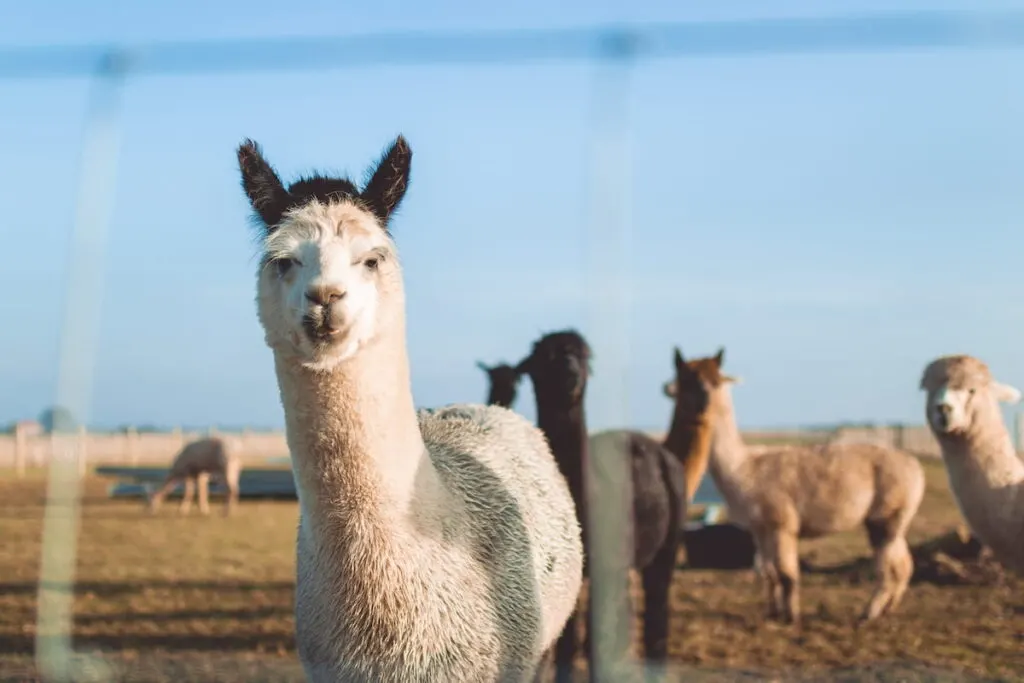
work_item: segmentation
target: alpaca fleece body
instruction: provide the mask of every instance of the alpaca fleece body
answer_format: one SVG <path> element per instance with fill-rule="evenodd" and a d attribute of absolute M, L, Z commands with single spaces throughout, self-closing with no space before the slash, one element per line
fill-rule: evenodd
<path fill-rule="evenodd" d="M 462 405 L 417 412 L 424 443 L 453 514 L 440 516 L 439 524 L 424 523 L 417 531 L 424 535 L 400 555 L 365 549 L 365 556 L 347 557 L 317 544 L 306 520 L 301 518 L 298 549 L 297 632 L 302 660 L 308 662 L 313 681 L 531 681 L 542 655 L 555 641 L 579 594 L 582 556 L 572 551 L 581 538 L 570 496 L 553 460 L 547 457 L 544 436 L 522 417 L 502 407 Z M 366 585 L 365 574 L 377 582 Z M 335 570 L 323 571 L 328 561 Z"/>
<path fill-rule="evenodd" d="M 263 230 L 263 256 L 257 276 L 257 309 L 266 342 L 273 352 L 300 510 L 297 540 L 296 643 L 307 679 L 314 682 L 428 683 L 530 681 L 575 606 L 582 578 L 582 543 L 572 499 L 542 433 L 522 417 L 504 408 L 464 405 L 417 411 L 413 400 L 406 340 L 404 283 L 389 221 L 408 187 L 411 150 L 399 136 L 382 157 L 361 190 L 348 179 L 312 175 L 285 187 L 251 140 L 237 150 L 243 185 Z"/>
<path fill-rule="evenodd" d="M 710 458 L 710 472 L 728 507 L 729 520 L 751 532 L 757 549 L 757 564 L 765 581 L 769 615 L 790 622 L 800 622 L 798 539 L 824 536 L 863 525 L 874 553 L 879 584 L 860 617 L 869 621 L 898 608 L 912 576 L 913 564 L 905 534 L 924 497 L 925 479 L 919 460 L 906 453 L 869 444 L 834 444 L 819 448 L 784 448 L 751 455 L 743 441 L 736 418 L 729 386 L 737 380 L 721 373 L 721 352 L 712 365 L 691 362 L 692 376 L 683 382 L 681 366 L 676 391 L 695 405 L 709 405 L 714 420 Z"/>
<path fill-rule="evenodd" d="M 149 499 L 149 507 L 155 511 L 169 492 L 180 482 L 184 482 L 184 491 L 179 510 L 184 514 L 189 512 L 193 493 L 198 489 L 200 511 L 205 514 L 209 511 L 208 500 L 208 488 L 211 479 L 222 482 L 227 490 L 224 512 L 227 516 L 236 505 L 239 493 L 239 482 L 242 466 L 239 444 L 234 439 L 219 437 L 209 437 L 190 442 L 176 455 L 164 483 Z"/>
<path fill-rule="evenodd" d="M 974 535 L 993 551 L 993 555 L 1006 567 L 1024 574 L 1024 464 L 1016 452 L 999 407 L 999 402 L 1018 403 L 1021 396 L 1019 389 L 994 380 L 987 364 L 967 354 L 938 357 L 925 368 L 920 387 L 927 392 L 926 417 L 930 428 L 940 445 L 951 489 L 960 511 Z"/>

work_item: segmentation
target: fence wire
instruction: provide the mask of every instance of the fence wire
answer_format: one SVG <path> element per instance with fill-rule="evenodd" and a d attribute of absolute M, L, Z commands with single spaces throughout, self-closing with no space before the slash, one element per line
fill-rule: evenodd
<path fill-rule="evenodd" d="M 1024 11 L 921 11 L 861 14 L 848 16 L 664 23 L 578 28 L 423 33 L 411 32 L 318 37 L 274 37 L 231 40 L 162 42 L 143 45 L 59 45 L 0 49 L 0 79 L 89 77 L 111 53 L 118 54 L 133 75 L 196 74 L 230 71 L 245 71 L 465 63 L 502 63 L 544 60 L 592 60 L 606 57 L 610 45 L 631 43 L 630 54 L 637 59 L 757 56 L 788 54 L 940 49 L 1015 48 L 1024 46 Z"/>

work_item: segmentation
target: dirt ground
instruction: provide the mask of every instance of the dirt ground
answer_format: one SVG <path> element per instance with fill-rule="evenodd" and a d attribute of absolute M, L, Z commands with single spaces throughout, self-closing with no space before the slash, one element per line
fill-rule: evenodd
<path fill-rule="evenodd" d="M 76 668 L 78 680 L 171 681 L 303 681 L 294 648 L 292 614 L 296 509 L 295 502 L 243 501 L 237 517 L 222 519 L 217 497 L 210 518 L 177 516 L 174 499 L 154 518 L 144 512 L 141 502 L 106 499 L 108 481 L 91 475 L 85 479 L 74 604 L 74 646 L 80 654 Z M 873 587 L 864 573 L 805 574 L 802 598 L 805 622 L 801 631 L 763 620 L 763 594 L 752 571 L 679 571 L 674 585 L 671 654 L 674 680 L 899 681 L 1024 680 L 1024 578 L 1012 577 L 980 584 L 912 586 L 899 613 L 858 630 L 854 620 Z M 0 475 L 0 681 L 39 681 L 32 659 L 45 481 L 39 472 L 17 481 L 9 472 Z M 914 543 L 946 531 L 960 521 L 939 462 L 926 462 L 930 488 L 909 540 Z M 863 535 L 853 532 L 802 545 L 802 556 L 816 565 L 837 563 L 868 555 Z"/>

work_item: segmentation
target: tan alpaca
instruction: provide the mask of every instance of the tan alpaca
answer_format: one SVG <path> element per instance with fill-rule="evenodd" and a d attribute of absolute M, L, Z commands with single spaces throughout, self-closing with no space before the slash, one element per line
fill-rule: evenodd
<path fill-rule="evenodd" d="M 757 562 L 767 587 L 769 616 L 800 623 L 798 539 L 819 537 L 864 525 L 875 554 L 879 584 L 860 617 L 868 621 L 897 608 L 911 579 L 914 564 L 904 535 L 921 502 L 926 484 L 919 460 L 909 454 L 869 444 L 846 444 L 767 450 L 753 458 L 740 436 L 729 387 L 738 380 L 720 373 L 722 352 L 712 365 L 698 359 L 689 362 L 694 376 L 683 382 L 684 373 L 677 371 L 676 384 L 665 388 L 695 407 L 707 403 L 714 419 L 709 468 L 716 485 L 725 499 L 730 521 L 751 531 L 757 550 Z"/>
<path fill-rule="evenodd" d="M 388 224 L 407 188 L 411 151 L 403 137 L 396 138 L 361 190 L 347 179 L 315 176 L 284 186 L 255 143 L 247 140 L 238 150 L 243 187 L 255 211 L 263 240 L 263 254 L 257 276 L 257 313 L 274 358 L 299 501 L 295 640 L 307 678 L 312 681 L 419 682 L 529 681 L 575 607 L 582 576 L 582 543 L 572 499 L 542 433 L 523 417 L 498 406 L 450 406 L 434 411 L 415 411 L 406 344 L 403 276 Z"/>
<path fill-rule="evenodd" d="M 967 355 L 952 355 L 938 358 L 925 367 L 920 386 L 926 393 L 926 418 L 932 432 L 939 442 L 951 489 L 961 511 L 971 530 L 1002 564 L 1019 572 L 1024 572 L 1024 464 L 1017 455 L 999 407 L 999 402 L 1016 403 L 1022 398 L 1020 390 L 994 380 L 986 363 Z"/>
<path fill-rule="evenodd" d="M 242 467 L 238 444 L 231 438 L 211 437 L 191 442 L 184 447 L 175 458 L 163 485 L 149 497 L 149 509 L 154 513 L 158 510 L 163 500 L 178 483 L 184 482 L 184 490 L 179 509 L 181 514 L 189 514 L 194 493 L 198 489 L 199 511 L 205 515 L 209 513 L 208 489 L 211 478 L 224 484 L 227 489 L 224 511 L 224 516 L 229 516 L 237 504 L 239 492 L 239 480 Z"/>

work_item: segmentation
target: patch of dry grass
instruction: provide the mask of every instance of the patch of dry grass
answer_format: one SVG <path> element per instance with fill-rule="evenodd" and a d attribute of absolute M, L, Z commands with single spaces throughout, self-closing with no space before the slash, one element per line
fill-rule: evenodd
<path fill-rule="evenodd" d="M 294 502 L 242 502 L 235 518 L 220 518 L 219 497 L 211 500 L 212 516 L 179 518 L 171 500 L 156 518 L 148 515 L 139 501 L 109 500 L 105 495 L 108 480 L 90 476 L 85 479 L 75 596 L 75 647 L 82 652 L 98 653 L 115 671 L 103 680 L 190 681 L 302 681 L 294 650 L 292 613 L 296 511 Z M 1024 680 L 1024 580 L 1010 577 L 1003 586 L 912 586 L 898 615 L 858 630 L 853 620 L 873 589 L 870 579 L 822 574 L 806 574 L 802 598 L 807 621 L 801 633 L 763 620 L 763 594 L 751 571 L 678 571 L 673 598 L 671 655 L 682 668 L 677 680 L 762 680 L 773 675 L 785 680 Z M 0 676 L 0 680 L 36 680 L 31 663 L 45 481 L 37 471 L 24 480 L 0 475 Z M 930 489 L 910 535 L 912 543 L 946 530 L 960 521 L 940 462 L 925 462 Z M 862 533 L 854 532 L 804 544 L 802 552 L 816 563 L 840 562 L 869 553 Z"/>

